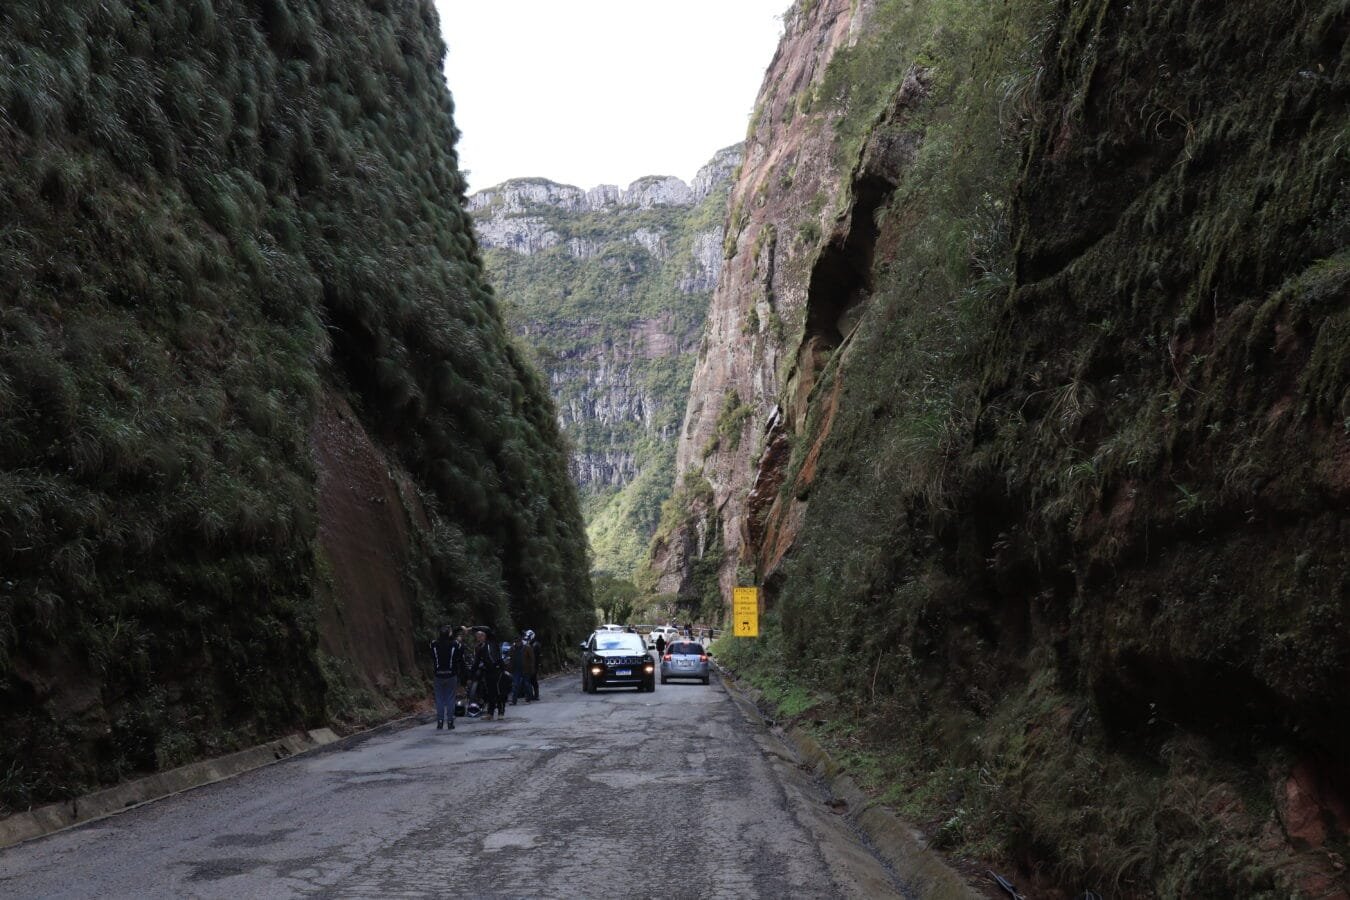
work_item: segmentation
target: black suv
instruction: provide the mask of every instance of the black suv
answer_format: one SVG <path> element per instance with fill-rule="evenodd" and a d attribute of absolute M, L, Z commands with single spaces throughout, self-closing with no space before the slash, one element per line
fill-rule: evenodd
<path fill-rule="evenodd" d="M 611 631 L 596 631 L 582 647 L 584 651 L 582 663 L 582 690 L 593 694 L 601 687 L 633 686 L 640 691 L 655 691 L 655 664 L 642 637 L 634 633 Z"/>

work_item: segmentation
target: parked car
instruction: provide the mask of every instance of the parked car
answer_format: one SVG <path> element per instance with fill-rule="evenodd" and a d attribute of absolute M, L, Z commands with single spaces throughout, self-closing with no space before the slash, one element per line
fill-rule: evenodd
<path fill-rule="evenodd" d="M 708 654 L 701 643 L 690 641 L 678 640 L 667 646 L 661 660 L 661 683 L 666 684 L 670 678 L 697 678 L 705 685 L 710 683 L 710 666 Z"/>
<path fill-rule="evenodd" d="M 629 686 L 648 692 L 655 691 L 655 665 L 641 636 L 633 633 L 598 630 L 583 645 L 582 690 L 594 694 L 599 688 Z"/>
<path fill-rule="evenodd" d="M 622 632 L 626 631 L 625 627 L 617 624 L 608 623 L 600 625 L 598 631 Z"/>

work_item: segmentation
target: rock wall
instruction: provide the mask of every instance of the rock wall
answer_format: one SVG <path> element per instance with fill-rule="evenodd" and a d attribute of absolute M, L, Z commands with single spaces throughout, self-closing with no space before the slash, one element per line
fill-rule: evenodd
<path fill-rule="evenodd" d="M 812 102 L 836 53 L 852 45 L 865 25 L 874 4 L 849 0 L 825 0 L 794 6 L 786 15 L 781 43 L 764 79 L 745 146 L 743 163 L 728 200 L 728 232 L 721 249 L 725 259 L 708 314 L 676 454 L 677 479 L 698 472 L 712 485 L 719 532 L 726 544 L 718 572 L 721 590 L 727 597 L 735 579 L 745 527 L 745 503 L 772 420 L 780 429 L 800 426 L 779 412 L 780 394 L 791 380 L 801 400 L 811 391 L 811 371 L 799 377 L 796 347 L 803 332 L 811 266 L 836 215 L 845 168 L 835 152 L 837 108 Z M 663 587 L 692 591 L 692 556 L 685 554 L 671 560 L 659 555 L 654 561 Z M 726 416 L 726 398 L 735 396 L 733 409 L 746 409 L 733 424 Z M 702 515 L 691 517 L 681 528 L 707 528 Z M 678 537 L 676 544 L 698 544 Z"/>
<path fill-rule="evenodd" d="M 1347 458 L 1350 386 L 1345 133 L 1350 19 L 1343 4 L 984 2 L 877 2 L 853 44 L 839 47 L 803 107 L 828 119 L 839 180 L 823 208 L 799 207 L 798 234 L 819 236 L 794 278 L 798 328 L 779 348 L 773 394 L 754 392 L 766 375 L 761 345 L 726 338 L 768 290 L 725 267 L 708 333 L 726 350 L 697 371 L 680 467 L 708 474 L 727 533 L 712 602 L 721 604 L 730 578 L 761 583 L 766 599 L 763 639 L 728 648 L 728 662 L 798 686 L 815 703 L 802 718 L 828 721 L 882 797 L 903 807 L 940 847 L 989 861 L 1037 896 L 1350 896 L 1342 847 L 1350 821 L 1350 734 L 1339 708 L 1350 665 Z M 683 529 L 661 544 L 684 590 L 701 595 L 693 535 L 711 522 L 691 490 Z M 829 46 L 842 23 L 826 15 L 810 37 L 789 32 L 784 45 Z M 751 199 L 772 210 L 792 185 L 778 178 Z"/>

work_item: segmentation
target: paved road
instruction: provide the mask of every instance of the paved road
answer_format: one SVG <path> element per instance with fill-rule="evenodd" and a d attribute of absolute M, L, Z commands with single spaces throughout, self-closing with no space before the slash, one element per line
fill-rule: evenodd
<path fill-rule="evenodd" d="M 376 736 L 348 747 L 308 755 L 0 853 L 0 897 L 410 897 L 414 896 L 631 898 L 657 896 L 713 898 L 899 897 L 895 880 L 830 808 L 820 787 L 797 768 L 789 750 L 757 722 L 747 719 L 722 686 L 671 683 L 648 695 L 627 691 L 584 695 L 572 679 L 545 681 L 543 701 L 509 708 L 504 721 L 465 720 L 451 733 L 426 725 Z"/>

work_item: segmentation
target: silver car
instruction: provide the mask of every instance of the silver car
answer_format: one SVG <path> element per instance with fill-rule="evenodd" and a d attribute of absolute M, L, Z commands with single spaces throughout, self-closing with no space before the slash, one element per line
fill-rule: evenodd
<path fill-rule="evenodd" d="M 703 645 L 697 642 L 682 640 L 676 640 L 666 646 L 661 662 L 660 677 L 663 685 L 673 678 L 682 678 L 699 679 L 705 685 L 710 683 L 710 665 L 707 653 Z"/>

